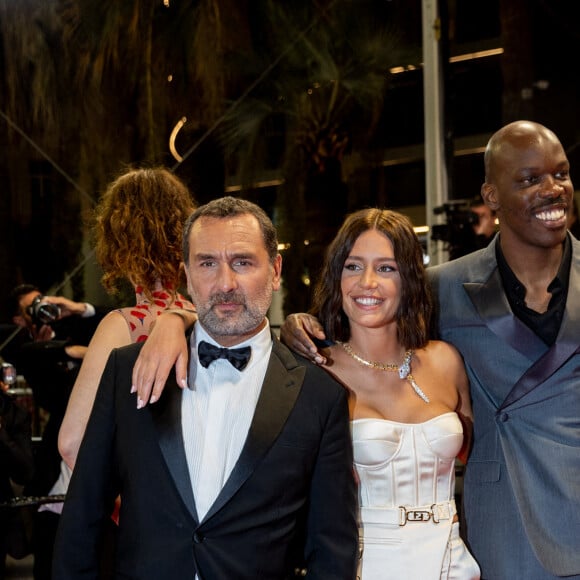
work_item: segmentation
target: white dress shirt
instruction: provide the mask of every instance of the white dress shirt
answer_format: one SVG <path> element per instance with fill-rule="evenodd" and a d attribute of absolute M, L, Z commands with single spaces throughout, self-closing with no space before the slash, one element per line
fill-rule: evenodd
<path fill-rule="evenodd" d="M 206 369 L 198 362 L 197 345 L 203 340 L 220 347 L 205 331 L 200 323 L 196 321 L 190 341 L 191 354 L 188 379 L 190 388 L 184 390 L 182 400 L 182 430 L 186 456 L 199 521 L 203 520 L 231 473 L 239 457 L 249 431 L 271 354 L 272 342 L 269 324 L 256 335 L 232 348 L 251 346 L 251 356 L 248 364 L 243 371 L 238 371 L 227 359 L 216 359 Z"/>

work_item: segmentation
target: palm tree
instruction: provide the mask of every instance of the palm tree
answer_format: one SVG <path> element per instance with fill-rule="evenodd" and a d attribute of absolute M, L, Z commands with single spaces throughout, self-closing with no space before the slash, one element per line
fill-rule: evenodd
<path fill-rule="evenodd" d="M 228 54 L 247 42 L 246 2 L 227 0 L 184 0 L 179 2 L 155 0 L 137 0 L 121 2 L 114 0 L 63 0 L 62 14 L 68 62 L 73 62 L 76 70 L 75 85 L 78 91 L 84 91 L 82 102 L 83 116 L 91 127 L 85 133 L 82 147 L 86 152 L 82 173 L 110 176 L 111 166 L 115 171 L 124 163 L 174 164 L 175 160 L 169 155 L 168 142 L 172 127 L 185 115 L 188 121 L 181 133 L 185 142 L 204 132 L 221 116 L 231 78 L 223 62 Z M 186 161 L 177 165 L 176 170 L 188 171 Z M 95 169 L 95 161 L 101 165 Z"/>
<path fill-rule="evenodd" d="M 168 141 L 172 126 L 185 113 L 188 119 L 185 135 L 202 132 L 222 112 L 226 82 L 220 61 L 233 39 L 237 41 L 242 35 L 243 26 L 233 34 L 231 18 L 245 4 L 222 0 L 167 2 L 149 0 L 127 1 L 63 0 L 61 12 L 66 59 L 70 65 L 84 127 L 79 134 L 79 180 L 85 188 L 98 194 L 115 173 L 128 164 L 172 165 L 175 161 L 169 154 Z M 176 168 L 188 182 L 194 181 L 196 157 Z M 223 174 L 216 179 L 221 195 L 224 181 Z M 85 204 L 83 210 L 90 210 L 90 204 Z"/>

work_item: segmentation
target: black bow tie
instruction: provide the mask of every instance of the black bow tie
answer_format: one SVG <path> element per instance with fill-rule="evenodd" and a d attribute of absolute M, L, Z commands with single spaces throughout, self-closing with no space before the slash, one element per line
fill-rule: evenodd
<path fill-rule="evenodd" d="M 243 370 L 249 362 L 251 351 L 251 347 L 246 347 L 231 349 L 219 347 L 201 340 L 198 346 L 198 355 L 200 363 L 206 368 L 215 360 L 221 358 L 227 359 L 237 370 Z"/>

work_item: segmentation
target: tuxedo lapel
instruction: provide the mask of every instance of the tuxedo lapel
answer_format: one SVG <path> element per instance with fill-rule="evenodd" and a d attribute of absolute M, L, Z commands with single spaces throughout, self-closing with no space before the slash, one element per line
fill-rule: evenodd
<path fill-rule="evenodd" d="M 182 391 L 176 383 L 174 374 L 172 374 L 166 384 L 163 395 L 157 403 L 148 406 L 158 433 L 160 447 L 168 468 L 181 497 L 196 522 L 198 520 L 185 452 L 181 424 L 181 411 Z"/>
<path fill-rule="evenodd" d="M 208 519 L 225 505 L 253 472 L 257 464 L 270 448 L 281 431 L 288 417 L 294 406 L 303 384 L 305 373 L 305 367 L 298 365 L 296 360 L 289 350 L 280 343 L 273 334 L 273 348 L 263 384 L 248 435 L 240 456 L 229 478 L 204 519 Z"/>

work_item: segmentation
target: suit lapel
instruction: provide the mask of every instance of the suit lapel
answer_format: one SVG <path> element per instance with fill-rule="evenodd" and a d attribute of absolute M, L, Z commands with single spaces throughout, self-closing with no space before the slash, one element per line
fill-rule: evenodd
<path fill-rule="evenodd" d="M 572 256 L 569 280 L 569 287 L 567 297 L 565 312 L 557 342 L 562 342 L 575 348 L 580 347 L 580 247 L 580 243 L 572 238 Z"/>
<path fill-rule="evenodd" d="M 240 456 L 229 478 L 204 519 L 208 519 L 223 507 L 237 491 L 254 471 L 257 464 L 270 448 L 281 431 L 288 417 L 294 406 L 303 384 L 305 373 L 305 367 L 299 365 L 290 351 L 279 342 L 273 334 L 273 348 L 263 384 L 248 435 Z"/>
<path fill-rule="evenodd" d="M 554 374 L 571 356 L 580 351 L 580 256 L 578 251 L 580 243 L 574 243 L 574 247 L 569 280 L 569 285 L 565 311 L 558 337 L 554 345 L 524 373 L 507 396 L 501 407 L 503 409 L 515 403 Z"/>
<path fill-rule="evenodd" d="M 470 283 L 464 283 L 464 288 L 478 313 L 489 329 L 512 348 L 534 361 L 546 351 L 546 345 L 539 337 L 513 314 L 504 290 L 495 255 L 495 246 L 498 242 L 499 235 L 494 240 L 487 248 L 481 270 L 482 282 Z"/>
<path fill-rule="evenodd" d="M 178 386 L 175 380 L 175 376 L 172 372 L 166 384 L 163 395 L 157 403 L 148 406 L 159 437 L 159 445 L 168 468 L 181 497 L 196 522 L 198 521 L 193 494 L 185 452 L 181 424 L 181 411 L 182 391 Z"/>

